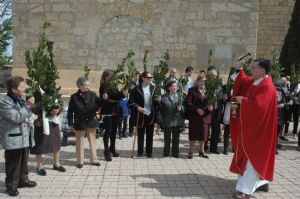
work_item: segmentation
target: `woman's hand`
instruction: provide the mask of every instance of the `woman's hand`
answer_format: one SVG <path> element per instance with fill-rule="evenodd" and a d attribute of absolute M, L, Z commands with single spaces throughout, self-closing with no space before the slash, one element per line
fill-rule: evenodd
<path fill-rule="evenodd" d="M 213 111 L 213 105 L 208 105 L 208 109 L 209 111 Z"/>
<path fill-rule="evenodd" d="M 284 104 L 278 104 L 277 107 L 279 108 L 283 108 L 284 106 Z"/>
<path fill-rule="evenodd" d="M 35 98 L 33 97 L 29 97 L 31 98 L 28 98 L 26 102 L 26 106 L 30 107 L 29 108 L 33 106 L 35 102 Z"/>
<path fill-rule="evenodd" d="M 60 111 L 60 109 L 52 109 L 51 114 L 53 116 L 58 115 Z"/>
<path fill-rule="evenodd" d="M 144 113 L 144 108 L 138 107 L 137 110 L 138 112 L 143 113 Z"/>
<path fill-rule="evenodd" d="M 103 93 L 102 97 L 105 101 L 106 100 L 108 99 L 108 94 L 107 93 Z"/>
<path fill-rule="evenodd" d="M 73 126 L 69 126 L 69 129 L 70 131 L 75 133 L 75 130 Z"/>
<path fill-rule="evenodd" d="M 198 109 L 196 110 L 199 115 L 202 116 L 203 116 L 205 112 L 201 109 L 200 108 L 196 108 Z"/>
<path fill-rule="evenodd" d="M 178 112 L 182 110 L 181 106 L 177 106 L 177 110 Z"/>

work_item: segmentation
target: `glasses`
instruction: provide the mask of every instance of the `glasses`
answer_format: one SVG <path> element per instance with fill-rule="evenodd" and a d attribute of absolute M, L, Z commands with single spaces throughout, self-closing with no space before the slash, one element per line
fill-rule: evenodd
<path fill-rule="evenodd" d="M 146 77 L 144 78 L 151 79 L 154 77 L 150 76 L 150 77 Z"/>

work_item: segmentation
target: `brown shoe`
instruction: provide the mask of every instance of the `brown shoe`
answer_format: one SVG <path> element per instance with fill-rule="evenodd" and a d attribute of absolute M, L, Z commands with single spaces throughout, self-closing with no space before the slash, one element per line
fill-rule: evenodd
<path fill-rule="evenodd" d="M 245 194 L 241 192 L 238 192 L 232 195 L 232 197 L 234 199 L 250 199 L 251 196 L 247 194 Z"/>

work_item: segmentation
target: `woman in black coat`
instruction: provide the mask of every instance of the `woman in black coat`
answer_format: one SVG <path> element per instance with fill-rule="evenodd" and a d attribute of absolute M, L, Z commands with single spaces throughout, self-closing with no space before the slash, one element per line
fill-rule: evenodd
<path fill-rule="evenodd" d="M 77 168 L 82 168 L 84 161 L 84 136 L 87 132 L 88 139 L 90 146 L 90 164 L 96 166 L 101 166 L 97 159 L 96 148 L 96 130 L 98 126 L 98 121 L 96 118 L 96 111 L 98 111 L 100 106 L 100 100 L 95 93 L 89 90 L 90 83 L 88 79 L 84 77 L 79 77 L 76 83 L 79 89 L 78 91 L 71 96 L 69 104 L 67 116 L 68 120 L 68 124 L 71 131 L 75 132 L 76 138 L 76 146 L 77 164 Z"/>
<path fill-rule="evenodd" d="M 155 90 L 155 86 L 151 82 L 153 77 L 150 72 L 145 71 L 141 74 L 140 83 L 132 91 L 129 98 L 128 106 L 137 110 L 137 114 L 134 116 L 140 120 L 134 119 L 134 121 L 137 121 L 138 137 L 138 157 L 141 157 L 143 155 L 144 147 L 144 138 L 146 133 L 146 153 L 147 157 L 152 158 L 153 138 L 154 124 L 156 121 L 156 116 L 158 107 L 158 103 L 156 101 Z"/>
<path fill-rule="evenodd" d="M 103 138 L 104 146 L 104 152 L 105 160 L 108 161 L 112 161 L 111 155 L 112 153 L 113 157 L 118 157 L 119 155 L 120 154 L 116 152 L 115 145 L 117 129 L 119 119 L 118 116 L 120 109 L 119 104 L 119 100 L 123 99 L 125 97 L 123 93 L 118 91 L 117 88 L 108 88 L 108 83 L 110 79 L 112 72 L 111 70 L 107 69 L 105 70 L 104 70 L 101 78 L 99 92 L 101 100 L 102 98 L 101 115 L 104 117 L 103 120 L 105 131 Z M 110 138 L 110 147 L 108 147 L 108 142 Z"/>

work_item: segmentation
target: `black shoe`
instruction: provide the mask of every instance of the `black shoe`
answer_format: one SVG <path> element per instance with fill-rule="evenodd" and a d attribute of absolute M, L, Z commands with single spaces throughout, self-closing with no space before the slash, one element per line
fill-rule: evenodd
<path fill-rule="evenodd" d="M 24 188 L 25 187 L 32 188 L 38 185 L 37 184 L 35 181 L 24 181 L 26 182 L 21 182 L 18 184 L 18 188 Z"/>
<path fill-rule="evenodd" d="M 39 170 L 38 168 L 37 171 L 38 175 L 42 176 L 46 176 L 47 174 L 45 169 L 43 168 Z"/>
<path fill-rule="evenodd" d="M 177 158 L 179 158 L 179 155 L 177 154 L 173 154 L 172 157 Z"/>
<path fill-rule="evenodd" d="M 276 145 L 277 150 L 278 149 L 282 148 L 282 145 L 278 143 Z"/>
<path fill-rule="evenodd" d="M 146 155 L 148 158 L 152 158 L 152 154 L 148 154 Z"/>
<path fill-rule="evenodd" d="M 98 166 L 99 168 L 100 164 L 99 162 L 94 162 L 96 163 L 90 163 L 90 165 L 94 166 Z"/>
<path fill-rule="evenodd" d="M 66 172 L 66 170 L 62 165 L 58 166 L 53 165 L 53 169 L 58 171 L 61 172 Z"/>
<path fill-rule="evenodd" d="M 143 153 L 139 153 L 138 152 L 137 157 L 142 157 L 143 155 Z"/>
<path fill-rule="evenodd" d="M 214 154 L 220 154 L 220 152 L 216 150 L 211 150 L 210 152 Z"/>
<path fill-rule="evenodd" d="M 119 157 L 120 156 L 119 153 L 117 153 L 115 149 L 111 150 L 110 149 L 110 153 L 111 153 L 113 157 Z"/>
<path fill-rule="evenodd" d="M 269 183 L 265 184 L 259 187 L 255 190 L 255 192 L 260 191 L 264 192 L 268 192 L 269 190 L 269 184 L 267 184 Z"/>
<path fill-rule="evenodd" d="M 188 159 L 193 159 L 193 153 L 188 153 Z"/>
<path fill-rule="evenodd" d="M 6 193 L 10 196 L 14 197 L 19 195 L 19 193 L 17 189 L 7 188 L 6 191 Z"/>
<path fill-rule="evenodd" d="M 225 155 L 228 155 L 228 152 L 227 151 L 223 151 L 224 156 Z"/>
<path fill-rule="evenodd" d="M 108 161 L 112 161 L 112 159 L 110 153 L 105 153 L 104 156 L 105 156 L 105 160 Z"/>
<path fill-rule="evenodd" d="M 286 141 L 290 141 L 288 139 L 282 136 L 279 136 L 279 139 Z"/>
<path fill-rule="evenodd" d="M 209 157 L 203 153 L 199 152 L 199 157 L 200 157 L 208 159 Z"/>
<path fill-rule="evenodd" d="M 83 166 L 83 164 L 76 164 L 77 169 L 78 168 L 82 168 Z"/>

